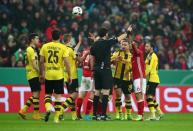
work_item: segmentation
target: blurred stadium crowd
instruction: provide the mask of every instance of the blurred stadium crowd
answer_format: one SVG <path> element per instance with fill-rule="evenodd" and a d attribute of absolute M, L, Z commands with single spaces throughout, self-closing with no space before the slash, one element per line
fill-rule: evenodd
<path fill-rule="evenodd" d="M 51 40 L 51 31 L 55 28 L 61 29 L 63 33 L 72 33 L 74 40 L 71 44 L 77 43 L 79 33 L 83 32 L 84 36 L 83 43 L 81 46 L 83 48 L 89 44 L 88 34 L 89 32 L 96 33 L 98 29 L 102 24 L 109 28 L 111 34 L 117 35 L 125 31 L 125 28 L 131 23 L 136 25 L 135 33 L 136 37 L 134 38 L 144 43 L 151 40 L 156 46 L 155 52 L 157 52 L 159 59 L 159 65 L 160 69 L 183 69 L 181 70 L 193 69 L 193 25 L 192 27 L 193 19 L 193 0 L 1 0 L 0 3 L 0 67 L 24 67 L 24 51 L 27 45 L 27 37 L 29 33 L 34 32 L 38 33 L 41 41 L 40 45 Z M 77 17 L 71 16 L 72 8 L 76 5 L 83 7 L 84 13 L 82 16 Z"/>

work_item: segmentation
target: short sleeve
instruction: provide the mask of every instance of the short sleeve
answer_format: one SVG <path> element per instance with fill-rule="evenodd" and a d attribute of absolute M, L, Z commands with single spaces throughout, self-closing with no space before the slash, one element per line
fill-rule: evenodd
<path fill-rule="evenodd" d="M 28 49 L 27 47 L 27 56 L 32 60 L 36 59 L 35 58 L 35 53 L 33 49 L 29 47 Z"/>
<path fill-rule="evenodd" d="M 67 47 L 65 45 L 64 47 L 63 56 L 61 57 L 69 57 L 69 52 Z"/>

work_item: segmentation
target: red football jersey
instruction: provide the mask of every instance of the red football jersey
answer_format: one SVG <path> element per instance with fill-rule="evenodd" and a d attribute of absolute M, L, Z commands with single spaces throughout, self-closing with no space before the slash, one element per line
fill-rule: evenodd
<path fill-rule="evenodd" d="M 86 77 L 91 77 L 92 75 L 90 61 L 90 56 L 88 52 L 90 50 L 84 50 L 82 56 L 85 56 L 86 54 L 86 57 L 82 63 L 83 76 Z"/>
<path fill-rule="evenodd" d="M 132 62 L 132 70 L 133 80 L 140 78 L 145 78 L 145 67 L 144 54 L 142 49 L 140 48 L 136 48 L 138 47 L 134 44 L 132 44 L 133 53 Z"/>

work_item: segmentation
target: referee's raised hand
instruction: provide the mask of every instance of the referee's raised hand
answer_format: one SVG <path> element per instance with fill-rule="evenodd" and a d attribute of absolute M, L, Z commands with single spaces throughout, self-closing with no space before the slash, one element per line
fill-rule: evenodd
<path fill-rule="evenodd" d="M 134 25 L 129 25 L 129 27 L 127 29 L 128 32 L 132 32 Z"/>

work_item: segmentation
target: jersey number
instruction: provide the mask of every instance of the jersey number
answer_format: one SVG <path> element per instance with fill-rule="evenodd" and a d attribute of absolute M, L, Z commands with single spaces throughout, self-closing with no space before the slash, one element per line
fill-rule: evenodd
<path fill-rule="evenodd" d="M 58 54 L 59 52 L 58 51 L 48 50 L 49 55 L 48 59 L 48 63 L 53 63 L 53 61 L 56 65 L 58 62 Z"/>

